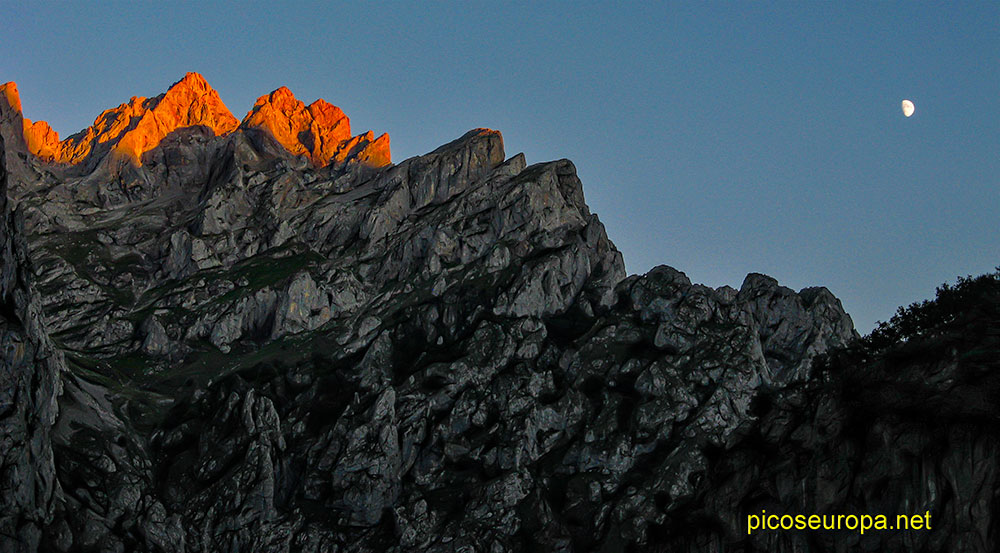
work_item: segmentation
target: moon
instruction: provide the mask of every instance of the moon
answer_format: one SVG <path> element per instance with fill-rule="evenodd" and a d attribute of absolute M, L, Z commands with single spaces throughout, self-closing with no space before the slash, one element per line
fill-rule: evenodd
<path fill-rule="evenodd" d="M 904 99 L 901 104 L 902 110 L 905 117 L 909 117 L 913 115 L 915 108 L 914 104 L 910 100 Z"/>

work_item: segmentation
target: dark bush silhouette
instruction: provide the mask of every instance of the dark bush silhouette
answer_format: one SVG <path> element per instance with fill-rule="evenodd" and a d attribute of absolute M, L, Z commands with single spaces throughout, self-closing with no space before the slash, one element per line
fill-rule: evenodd
<path fill-rule="evenodd" d="M 954 285 L 945 283 L 937 288 L 935 298 L 913 303 L 906 307 L 902 307 L 886 322 L 880 322 L 872 332 L 848 347 L 831 353 L 818 361 L 820 369 L 840 369 L 870 364 L 878 359 L 907 352 L 914 353 L 919 350 L 923 355 L 944 356 L 956 349 L 963 352 L 963 359 L 975 358 L 1000 351 L 1000 266 L 996 271 L 978 276 L 959 277 Z"/>

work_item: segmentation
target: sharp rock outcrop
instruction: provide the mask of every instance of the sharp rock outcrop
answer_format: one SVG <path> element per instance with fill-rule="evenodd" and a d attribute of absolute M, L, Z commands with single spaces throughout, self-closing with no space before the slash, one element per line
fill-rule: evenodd
<path fill-rule="evenodd" d="M 198 73 L 188 73 L 185 77 L 171 86 L 165 93 L 153 98 L 134 97 L 117 107 L 103 112 L 88 129 L 67 138 L 61 146 L 55 161 L 75 164 L 104 155 L 109 151 L 125 157 L 135 164 L 141 164 L 143 155 L 158 146 L 165 137 L 179 129 L 197 126 L 205 127 L 218 136 L 226 135 L 236 129 L 238 122 L 222 102 L 217 93 Z"/>
<path fill-rule="evenodd" d="M 5 173 L 9 176 L 12 169 L 18 162 L 16 158 L 18 153 L 24 153 L 28 151 L 25 136 L 25 130 L 31 125 L 26 123 L 22 114 L 22 106 L 19 92 L 16 83 L 8 82 L 0 86 L 0 135 L 3 139 L 5 144 Z"/>
<path fill-rule="evenodd" d="M 376 139 L 371 131 L 356 137 L 351 136 L 350 121 L 340 108 L 320 99 L 307 106 L 295 98 L 291 91 L 284 86 L 269 94 L 260 97 L 241 123 L 241 128 L 258 128 L 268 130 L 291 154 L 307 156 L 315 166 L 321 167 L 333 163 L 343 163 L 353 159 L 374 167 L 382 167 L 390 162 L 389 138 L 386 133 Z"/>
<path fill-rule="evenodd" d="M 28 151 L 42 160 L 51 162 L 58 161 L 61 153 L 61 146 L 58 133 L 52 129 L 48 123 L 44 121 L 39 121 L 33 122 L 26 118 L 23 121 L 23 128 L 24 138 Z"/>

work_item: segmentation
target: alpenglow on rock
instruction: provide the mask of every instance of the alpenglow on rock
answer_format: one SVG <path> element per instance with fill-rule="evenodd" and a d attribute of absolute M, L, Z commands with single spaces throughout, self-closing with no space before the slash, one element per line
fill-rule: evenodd
<path fill-rule="evenodd" d="M 92 169 L 110 153 L 128 160 L 135 165 L 142 165 L 144 155 L 159 146 L 170 134 L 189 128 L 201 128 L 215 136 L 226 136 L 241 126 L 208 82 L 199 73 L 187 73 L 184 78 L 172 85 L 165 93 L 152 98 L 136 97 L 99 115 L 92 126 L 61 141 L 57 133 L 45 122 L 23 119 L 23 139 L 27 150 L 43 161 L 60 164 L 79 165 Z M 294 155 L 306 155 L 318 166 L 356 158 L 376 167 L 390 163 L 389 138 L 385 133 L 376 140 L 372 131 L 352 138 L 349 120 L 340 109 L 320 99 L 307 107 L 296 99 L 286 87 L 281 88 L 259 99 L 242 123 L 243 128 L 263 127 Z M 21 103 L 15 82 L 0 86 L 7 109 L 21 118 Z"/>
<path fill-rule="evenodd" d="M 349 119 L 339 108 L 319 99 L 308 106 L 296 99 L 289 89 L 282 87 L 268 95 L 260 97 L 241 123 L 242 128 L 260 128 L 268 130 L 284 147 L 294 154 L 307 156 L 318 167 L 343 162 L 352 156 L 357 157 L 363 152 L 363 159 L 373 166 L 379 167 L 390 164 L 389 137 L 386 133 L 375 139 L 372 131 L 352 138 Z"/>
<path fill-rule="evenodd" d="M 969 522 L 970 507 L 992 514 L 991 484 L 974 475 L 968 456 L 995 458 L 995 445 L 920 453 L 934 488 L 915 488 L 864 456 L 892 455 L 875 437 L 923 432 L 889 413 L 871 436 L 856 428 L 856 405 L 824 387 L 831 377 L 816 372 L 816 358 L 858 337 L 839 301 L 824 287 L 792 291 L 765 275 L 750 274 L 739 289 L 700 286 L 669 266 L 626 277 L 622 257 L 585 201 L 582 184 L 568 159 L 528 165 L 522 153 L 507 157 L 500 132 L 479 128 L 425 155 L 393 163 L 366 163 L 365 148 L 339 159 L 350 133 L 346 116 L 325 102 L 306 106 L 281 89 L 261 99 L 240 126 L 212 108 L 171 111 L 172 121 L 202 122 L 171 130 L 124 166 L 101 159 L 70 167 L 40 155 L 16 105 L 0 106 L 2 139 L 19 141 L 5 156 L 3 208 L 0 412 L 1 477 L 0 552 L 77 551 L 207 552 L 212 551 L 418 552 L 587 551 L 836 551 L 837 541 L 828 536 L 747 534 L 742 519 L 750 509 L 844 509 L 942 513 L 942 533 L 912 536 L 888 531 L 853 540 L 868 550 L 929 551 L 953 538 L 969 551 L 989 551 L 996 543 L 995 531 Z M 219 106 L 192 76 L 191 106 Z M 915 466 L 901 458 L 883 467 Z"/>

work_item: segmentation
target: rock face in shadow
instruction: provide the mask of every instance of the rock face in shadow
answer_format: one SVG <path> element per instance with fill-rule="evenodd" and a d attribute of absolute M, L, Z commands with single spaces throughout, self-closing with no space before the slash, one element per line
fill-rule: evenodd
<path fill-rule="evenodd" d="M 60 388 L 63 368 L 62 354 L 55 348 L 44 330 L 40 303 L 31 283 L 32 278 L 21 218 L 11 211 L 6 193 L 8 175 L 6 170 L 4 138 L 0 136 L 0 352 L 0 490 L 0 552 L 38 551 L 57 498 L 58 487 L 53 458 L 51 428 L 58 413 L 57 396 Z"/>
<path fill-rule="evenodd" d="M 199 126 L 166 137 L 134 173 L 147 191 L 139 194 L 123 180 L 73 176 L 30 156 L 23 159 L 22 184 L 14 191 L 25 229 L 4 209 L 4 339 L 0 418 L 4 486 L 0 530 L 20 541 L 3 542 L 0 551 L 358 551 L 780 551 L 841 551 L 845 544 L 881 551 L 992 551 L 996 545 L 996 407 L 982 394 L 995 389 L 995 362 L 975 353 L 996 339 L 995 325 L 961 333 L 962 341 L 910 345 L 866 359 L 833 363 L 857 337 L 850 318 L 826 288 L 787 289 L 765 275 L 751 274 L 739 289 L 702 287 L 667 265 L 626 278 L 622 258 L 588 207 L 574 165 L 567 160 L 528 165 L 521 153 L 508 158 L 499 132 L 479 128 L 425 155 L 380 168 L 358 162 L 317 167 L 312 158 L 292 155 L 276 133 L 256 127 L 222 136 Z M 934 513 L 931 532 L 747 534 L 746 515 L 761 512 Z M 940 404 L 942 416 L 921 416 L 919 406 Z"/>

